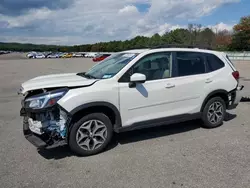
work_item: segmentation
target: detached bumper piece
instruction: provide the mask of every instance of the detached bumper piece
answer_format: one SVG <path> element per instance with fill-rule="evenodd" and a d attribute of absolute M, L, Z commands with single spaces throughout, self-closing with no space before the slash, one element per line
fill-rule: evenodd
<path fill-rule="evenodd" d="M 29 129 L 29 125 L 27 120 L 24 120 L 23 127 L 23 133 L 26 139 L 32 144 L 39 149 L 48 149 L 56 147 L 65 145 L 67 144 L 66 140 L 57 140 L 59 141 L 51 140 L 51 138 L 47 135 L 39 135 L 35 133 L 34 133 Z"/>
<path fill-rule="evenodd" d="M 43 148 L 47 146 L 47 143 L 41 138 L 37 135 L 36 135 L 29 129 L 28 120 L 27 122 L 26 118 L 24 118 L 23 127 L 23 133 L 26 139 L 31 143 L 38 148 Z"/>
<path fill-rule="evenodd" d="M 244 86 L 242 85 L 240 86 L 239 86 L 233 91 L 229 93 L 229 101 L 228 110 L 231 110 L 236 108 L 240 102 L 243 96 L 242 89 L 243 91 Z"/>
<path fill-rule="evenodd" d="M 47 149 L 53 148 L 67 144 L 67 135 L 65 138 L 66 130 L 66 124 L 61 114 L 65 114 L 62 110 L 57 107 L 46 112 L 45 111 L 41 111 L 31 112 L 24 108 L 21 109 L 20 114 L 24 118 L 23 121 L 23 133 L 26 139 L 32 144 L 36 147 L 40 149 L 42 148 Z M 59 129 L 62 128 L 62 130 Z M 35 119 L 34 121 L 32 120 Z"/>
<path fill-rule="evenodd" d="M 241 102 L 250 102 L 250 97 L 246 96 L 243 96 L 241 100 Z"/>

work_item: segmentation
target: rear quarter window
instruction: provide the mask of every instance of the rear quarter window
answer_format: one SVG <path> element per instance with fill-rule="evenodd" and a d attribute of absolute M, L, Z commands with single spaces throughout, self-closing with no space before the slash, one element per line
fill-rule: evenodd
<path fill-rule="evenodd" d="M 225 65 L 223 61 L 216 56 L 212 54 L 206 54 L 207 66 L 208 72 L 210 72 L 215 71 L 224 67 Z"/>

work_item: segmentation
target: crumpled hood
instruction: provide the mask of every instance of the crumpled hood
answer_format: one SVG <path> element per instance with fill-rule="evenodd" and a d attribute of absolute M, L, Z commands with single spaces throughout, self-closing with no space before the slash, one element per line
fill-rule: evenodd
<path fill-rule="evenodd" d="M 67 73 L 65 74 L 55 74 L 47 75 L 36 77 L 25 82 L 20 86 L 22 86 L 20 93 L 24 94 L 26 92 L 32 90 L 49 88 L 58 87 L 68 87 L 83 86 L 87 86 L 92 84 L 98 80 L 92 79 L 88 79 L 81 76 L 78 76 L 77 73 Z"/>

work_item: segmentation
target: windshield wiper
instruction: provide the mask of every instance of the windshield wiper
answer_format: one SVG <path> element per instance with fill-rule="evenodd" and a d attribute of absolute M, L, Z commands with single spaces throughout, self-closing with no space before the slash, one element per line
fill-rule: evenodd
<path fill-rule="evenodd" d="M 97 78 L 89 74 L 84 73 L 86 72 L 80 72 L 82 73 L 77 73 L 77 75 L 90 79 L 97 79 Z"/>
<path fill-rule="evenodd" d="M 85 76 L 91 79 L 98 79 L 96 77 L 89 74 L 85 74 Z"/>

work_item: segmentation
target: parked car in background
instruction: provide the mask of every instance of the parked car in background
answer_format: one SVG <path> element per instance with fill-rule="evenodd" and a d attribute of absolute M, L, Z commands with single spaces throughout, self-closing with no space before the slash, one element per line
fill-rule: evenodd
<path fill-rule="evenodd" d="M 60 54 L 58 53 L 53 53 L 49 55 L 48 54 L 47 58 L 59 58 L 60 56 Z"/>
<path fill-rule="evenodd" d="M 62 58 L 66 53 L 61 52 L 57 54 L 59 55 L 59 58 Z"/>
<path fill-rule="evenodd" d="M 10 51 L 0 51 L 0 55 L 3 54 L 8 54 L 12 52 Z"/>
<path fill-rule="evenodd" d="M 25 56 L 28 58 L 35 58 L 35 57 L 37 53 L 35 52 L 30 52 Z"/>
<path fill-rule="evenodd" d="M 36 55 L 32 58 L 43 59 L 41 58 L 46 58 L 46 56 L 42 53 L 39 53 L 35 54 Z"/>
<path fill-rule="evenodd" d="M 52 52 L 43 52 L 43 53 L 45 56 L 46 59 L 51 53 L 52 55 Z"/>
<path fill-rule="evenodd" d="M 89 53 L 85 54 L 85 57 L 89 58 L 93 58 L 97 56 L 99 54 L 95 53 Z"/>
<path fill-rule="evenodd" d="M 69 58 L 73 57 L 73 54 L 71 53 L 67 53 L 63 55 L 62 58 Z"/>
<path fill-rule="evenodd" d="M 95 62 L 98 62 L 103 60 L 110 56 L 112 54 L 101 54 L 93 58 L 94 63 Z"/>
<path fill-rule="evenodd" d="M 73 57 L 82 57 L 84 56 L 80 53 L 73 53 Z"/>

